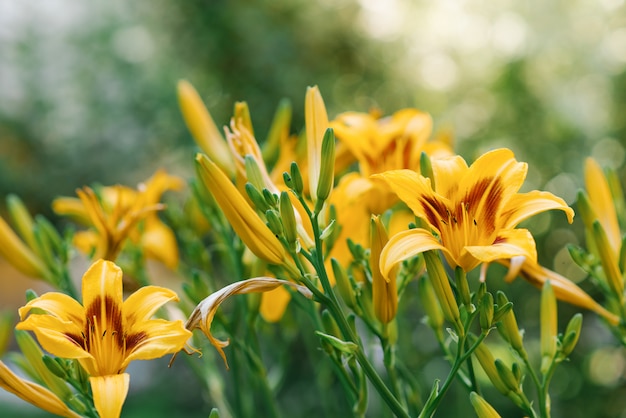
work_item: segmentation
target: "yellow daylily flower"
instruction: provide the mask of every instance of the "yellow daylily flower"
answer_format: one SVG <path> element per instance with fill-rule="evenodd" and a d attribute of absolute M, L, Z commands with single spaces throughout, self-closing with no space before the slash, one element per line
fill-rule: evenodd
<path fill-rule="evenodd" d="M 0 361 L 0 387 L 9 392 L 19 397 L 25 401 L 43 410 L 55 415 L 72 418 L 80 418 L 81 416 L 70 409 L 59 397 L 49 390 L 42 386 L 25 380 L 16 375 L 4 362 Z"/>
<path fill-rule="evenodd" d="M 124 396 L 128 387 L 118 386 L 113 390 L 111 386 L 115 381 L 119 385 L 124 384 L 126 378 L 118 377 L 104 380 L 98 378 L 122 374 L 131 361 L 153 359 L 181 350 L 191 335 L 184 327 L 182 321 L 171 321 L 150 318 L 161 306 L 170 301 L 179 301 L 176 293 L 169 289 L 155 286 L 144 286 L 123 301 L 122 270 L 112 262 L 98 259 L 84 274 L 82 282 L 83 305 L 66 294 L 54 292 L 47 293 L 31 301 L 19 309 L 20 321 L 15 329 L 33 331 L 42 347 L 47 351 L 59 357 L 77 359 L 90 376 L 95 399 L 102 399 L 102 415 L 111 408 L 113 392 L 118 397 Z M 96 395 L 97 390 L 104 391 Z M 40 310 L 46 313 L 39 314 Z"/>
<path fill-rule="evenodd" d="M 507 266 L 509 270 L 504 280 L 509 282 L 515 279 L 519 275 L 536 287 L 541 289 L 546 281 L 550 281 L 552 288 L 557 299 L 594 312 L 602 317 L 615 326 L 619 323 L 619 317 L 605 309 L 583 290 L 573 282 L 561 275 L 540 265 L 536 262 L 521 256 L 519 257 L 514 257 L 509 260 L 498 260 L 498 263 Z"/>
<path fill-rule="evenodd" d="M 378 114 L 351 112 L 342 113 L 329 123 L 339 141 L 358 162 L 359 172 L 346 174 L 342 177 L 330 198 L 330 203 L 336 206 L 337 222 L 343 227 L 335 245 L 334 256 L 343 264 L 351 258 L 346 242 L 347 238 L 365 247 L 368 243 L 368 228 L 370 216 L 384 213 L 400 200 L 384 183 L 369 176 L 391 170 L 408 169 L 418 171 L 421 153 L 425 152 L 434 159 L 453 154 L 449 144 L 436 139 L 428 141 L 432 131 L 432 119 L 428 114 L 415 109 L 403 109 L 388 117 L 380 118 Z M 338 147 L 338 156 L 342 153 Z"/>
<path fill-rule="evenodd" d="M 79 231 L 75 234 L 74 243 L 80 250 L 88 254 L 93 254 L 94 259 L 103 258 L 114 262 L 127 239 L 141 246 L 146 256 L 160 261 L 170 268 L 176 268 L 178 261 L 178 248 L 173 231 L 160 220 L 156 212 L 164 208 L 159 202 L 163 193 L 169 190 L 180 190 L 184 185 L 183 179 L 167 174 L 164 170 L 160 170 L 144 183 L 140 184 L 137 190 L 119 185 L 101 188 L 98 193 L 89 187 L 77 190 L 78 198 L 57 198 L 53 203 L 53 210 L 58 214 L 68 216 L 94 229 Z"/>
<path fill-rule="evenodd" d="M 441 250 L 451 267 L 459 266 L 469 272 L 481 263 L 523 255 L 530 260 L 536 260 L 536 251 L 534 239 L 528 230 L 514 228 L 522 221 L 538 213 L 553 209 L 564 210 L 571 224 L 574 214 L 573 210 L 561 199 L 547 192 L 533 191 L 526 193 L 517 193 L 526 177 L 527 165 L 516 161 L 512 152 L 507 149 L 497 149 L 480 156 L 469 168 L 461 156 L 432 160 L 433 179 L 426 178 L 411 170 L 394 170 L 373 176 L 383 180 L 414 213 L 428 223 L 430 230 L 419 228 L 404 231 L 393 236 L 381 254 L 381 269 L 385 275 L 399 262 L 428 250 Z"/>
<path fill-rule="evenodd" d="M 185 325 L 188 330 L 192 330 L 198 327 L 203 332 L 210 342 L 217 350 L 228 368 L 226 357 L 223 348 L 229 345 L 229 342 L 216 339 L 211 332 L 211 325 L 215 314 L 220 305 L 230 297 L 234 295 L 250 293 L 267 292 L 274 290 L 282 286 L 291 286 L 297 290 L 306 297 L 311 298 L 313 294 L 306 287 L 291 282 L 270 277 L 257 277 L 233 283 L 213 293 L 199 303 L 189 317 Z"/>

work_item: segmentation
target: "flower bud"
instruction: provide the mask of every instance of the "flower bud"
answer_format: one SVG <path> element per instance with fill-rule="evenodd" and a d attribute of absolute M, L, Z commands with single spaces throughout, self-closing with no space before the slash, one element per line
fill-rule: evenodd
<path fill-rule="evenodd" d="M 320 169 L 320 174 L 317 189 L 317 197 L 318 201 L 325 201 L 328 197 L 332 189 L 334 182 L 335 149 L 335 137 L 332 129 L 328 128 L 325 133 L 322 141 Z"/>
<path fill-rule="evenodd" d="M 540 339 L 542 359 L 541 364 L 541 372 L 546 374 L 554 358 L 557 347 L 557 308 L 555 295 L 549 280 L 545 282 L 541 295 L 540 316 Z"/>
<path fill-rule="evenodd" d="M 501 335 L 522 358 L 527 358 L 525 350 L 523 346 L 522 338 L 522 334 L 519 329 L 513 310 L 512 309 L 502 315 L 498 328 Z M 510 303 L 505 294 L 501 291 L 497 291 L 496 297 L 498 305 L 502 306 Z"/>
<path fill-rule="evenodd" d="M 34 221 L 26 207 L 22 201 L 17 195 L 9 194 L 6 199 L 7 208 L 15 227 L 18 233 L 30 248 L 35 249 L 37 248 L 36 242 L 33 233 Z"/>
<path fill-rule="evenodd" d="M 503 381 L 499 374 L 495 364 L 496 361 L 488 348 L 484 342 L 481 342 L 473 353 L 481 366 L 481 367 L 493 385 L 499 392 L 506 396 L 512 391 Z M 474 335 L 470 334 L 468 339 L 472 345 L 476 342 L 476 338 Z"/>
<path fill-rule="evenodd" d="M 267 189 L 263 176 L 256 160 L 252 155 L 249 154 L 244 157 L 244 163 L 247 181 L 253 185 L 259 190 Z"/>
<path fill-rule="evenodd" d="M 331 258 L 331 263 L 332 269 L 336 284 L 337 289 L 341 297 L 348 307 L 354 310 L 356 306 L 356 297 L 351 283 L 348 277 L 346 272 L 340 264 L 335 258 Z"/>
<path fill-rule="evenodd" d="M 475 392 L 472 391 L 470 394 L 470 401 L 478 417 L 479 418 L 502 418 L 491 405 L 483 398 Z"/>
<path fill-rule="evenodd" d="M 519 382 L 516 378 L 511 369 L 506 366 L 502 360 L 496 359 L 494 363 L 499 376 L 502 381 L 511 391 L 516 393 L 520 391 L 519 386 Z"/>
<path fill-rule="evenodd" d="M 267 203 L 263 195 L 259 191 L 251 182 L 247 182 L 244 187 L 247 195 L 257 210 L 263 213 L 271 209 Z"/>
<path fill-rule="evenodd" d="M 271 209 L 265 212 L 265 214 L 268 227 L 274 235 L 278 236 L 282 236 L 284 232 L 283 228 L 283 224 L 279 214 L 276 210 Z"/>
<path fill-rule="evenodd" d="M 493 297 L 491 293 L 487 292 L 483 296 L 480 301 L 479 308 L 479 317 L 481 329 L 485 331 L 491 328 L 494 312 L 494 304 Z"/>
<path fill-rule="evenodd" d="M 426 152 L 422 151 L 420 155 L 420 172 L 422 176 L 430 179 L 433 191 L 435 191 L 435 186 L 434 175 L 430 158 Z"/>
<path fill-rule="evenodd" d="M 295 249 L 298 238 L 297 226 L 294 213 L 294 209 L 290 200 L 289 192 L 283 191 L 280 196 L 279 201 L 279 208 L 286 240 L 291 247 Z"/>
<path fill-rule="evenodd" d="M 234 162 L 227 144 L 224 140 L 211 116 L 194 87 L 188 81 L 180 80 L 177 87 L 178 93 L 179 105 L 186 124 L 192 136 L 201 150 L 205 153 L 230 177 L 234 176 L 235 170 Z"/>
<path fill-rule="evenodd" d="M 467 279 L 466 273 L 461 267 L 457 266 L 455 270 L 455 275 L 457 287 L 459 293 L 461 297 L 462 302 L 467 308 L 469 312 L 473 312 L 474 308 L 471 303 L 471 300 L 469 286 Z"/>
<path fill-rule="evenodd" d="M 564 358 L 570 355 L 577 343 L 581 333 L 583 315 L 577 312 L 570 320 L 567 326 L 562 340 L 561 347 L 561 356 Z"/>
<path fill-rule="evenodd" d="M 290 164 L 290 173 L 292 181 L 292 188 L 297 194 L 301 195 L 304 189 L 303 178 L 300 170 L 298 165 L 295 161 Z"/>
<path fill-rule="evenodd" d="M 464 328 L 460 318 L 460 314 L 459 309 L 447 276 L 443 267 L 440 257 L 436 251 L 430 250 L 423 253 L 429 278 L 430 278 L 434 291 L 437 296 L 445 318 L 454 324 L 457 332 L 460 335 L 464 334 Z"/>
<path fill-rule="evenodd" d="M 592 228 L 592 235 L 596 244 L 601 263 L 603 268 L 604 274 L 609 286 L 617 300 L 621 301 L 623 297 L 624 286 L 624 282 L 622 274 L 620 271 L 618 262 L 617 255 L 609 243 L 608 238 L 602 225 L 599 221 L 594 221 Z"/>
<path fill-rule="evenodd" d="M 329 123 L 327 114 L 323 99 L 317 86 L 307 88 L 305 99 L 305 118 L 307 145 L 307 154 L 309 177 L 309 189 L 313 200 L 317 199 L 318 183 L 320 178 L 322 155 L 322 144 L 326 129 L 328 129 Z"/>
<path fill-rule="evenodd" d="M 398 299 L 395 274 L 392 273 L 390 278 L 384 277 L 380 270 L 380 254 L 384 246 L 388 240 L 387 233 L 380 219 L 380 216 L 372 216 L 370 224 L 370 265 L 372 277 L 372 297 L 374 308 L 374 313 L 380 322 L 386 324 L 393 320 L 397 312 Z"/>
<path fill-rule="evenodd" d="M 428 325 L 434 330 L 441 330 L 444 323 L 444 319 L 442 310 L 435 293 L 434 292 L 433 287 L 428 277 L 424 276 L 418 277 L 418 297 L 419 297 L 424 310 L 427 316 Z"/>

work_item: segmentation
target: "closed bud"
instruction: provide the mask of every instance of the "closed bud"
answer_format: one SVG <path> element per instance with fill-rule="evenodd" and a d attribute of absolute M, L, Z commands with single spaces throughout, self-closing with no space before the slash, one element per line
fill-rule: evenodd
<path fill-rule="evenodd" d="M 342 335 L 334 319 L 328 310 L 322 310 L 322 321 L 325 333 L 336 337 Z"/>
<path fill-rule="evenodd" d="M 299 195 L 301 195 L 304 189 L 304 185 L 302 175 L 298 165 L 295 161 L 290 164 L 290 172 L 292 183 L 292 189 Z"/>
<path fill-rule="evenodd" d="M 266 186 L 261 171 L 257 162 L 252 155 L 249 154 L 244 157 L 244 162 L 246 174 L 247 181 L 253 185 L 259 190 L 263 190 Z"/>
<path fill-rule="evenodd" d="M 522 370 L 518 363 L 517 362 L 513 362 L 512 365 L 511 370 L 518 384 L 521 383 L 523 376 Z"/>
<path fill-rule="evenodd" d="M 431 186 L 435 191 L 435 187 L 434 176 L 431 161 L 429 156 L 426 152 L 422 151 L 420 155 L 420 172 L 422 176 L 431 179 Z"/>
<path fill-rule="evenodd" d="M 617 299 L 621 301 L 623 297 L 624 285 L 623 278 L 619 268 L 617 256 L 610 244 L 607 235 L 599 221 L 594 221 L 592 226 L 593 230 L 592 236 L 593 236 L 598 252 L 606 279 L 610 288 Z"/>
<path fill-rule="evenodd" d="M 488 330 L 491 328 L 494 312 L 494 304 L 493 297 L 491 293 L 487 292 L 483 296 L 480 301 L 479 308 L 479 315 L 480 325 L 482 330 Z"/>
<path fill-rule="evenodd" d="M 487 291 L 487 286 L 485 282 L 481 282 L 477 291 L 475 295 L 475 301 L 477 305 L 479 304 L 482 298 Z"/>
<path fill-rule="evenodd" d="M 263 213 L 271 209 L 270 207 L 261 193 L 252 183 L 249 182 L 245 184 L 245 189 L 246 193 L 257 210 Z"/>
<path fill-rule="evenodd" d="M 608 169 L 606 173 L 606 177 L 617 216 L 620 224 L 626 223 L 626 201 L 620 180 L 620 179 L 617 173 L 614 169 Z"/>
<path fill-rule="evenodd" d="M 470 392 L 470 401 L 478 417 L 479 418 L 502 418 L 491 405 L 483 398 L 475 392 Z"/>
<path fill-rule="evenodd" d="M 210 413 L 208 418 L 220 418 L 220 414 L 218 409 L 213 407 Z"/>
<path fill-rule="evenodd" d="M 427 316 L 428 325 L 435 330 L 441 330 L 444 323 L 444 319 L 442 310 L 432 286 L 432 285 L 427 276 L 421 276 L 418 280 L 418 296 L 420 299 L 422 305 Z"/>
<path fill-rule="evenodd" d="M 494 313 L 493 320 L 494 323 L 500 321 L 503 316 L 511 310 L 512 310 L 513 304 L 512 302 L 508 302 L 501 306 L 495 305 L 496 308 Z"/>
<path fill-rule="evenodd" d="M 380 255 L 384 246 L 388 241 L 387 233 L 381 221 L 380 216 L 372 216 L 370 226 L 370 264 L 372 279 L 372 297 L 375 315 L 381 323 L 387 324 L 394 319 L 397 312 L 398 300 L 396 280 L 395 274 L 391 274 L 392 277 L 384 277 L 380 269 Z"/>
<path fill-rule="evenodd" d="M 517 323 L 513 310 L 510 309 L 502 315 L 498 326 L 498 330 L 501 335 L 522 358 L 527 358 L 527 355 L 523 346 L 522 338 L 522 334 L 519 329 Z M 510 303 L 505 295 L 502 291 L 498 291 L 496 295 L 497 303 L 500 305 L 506 305 Z"/>
<path fill-rule="evenodd" d="M 336 287 L 337 287 L 339 294 L 348 307 L 354 310 L 356 306 L 356 297 L 351 283 L 348 277 L 346 272 L 340 264 L 335 258 L 332 258 L 331 261 L 332 270 L 335 278 Z"/>
<path fill-rule="evenodd" d="M 318 201 L 325 201 L 328 197 L 332 189 L 334 182 L 335 149 L 335 137 L 332 129 L 328 128 L 325 133 L 322 141 L 320 173 L 319 180 L 317 187 L 317 197 Z"/>
<path fill-rule="evenodd" d="M 54 254 L 62 254 L 64 246 L 63 241 L 61 237 L 58 232 L 50 221 L 41 215 L 35 215 L 35 228 L 41 231 L 42 237 L 47 242 L 51 249 Z"/>
<path fill-rule="evenodd" d="M 577 208 L 585 226 L 589 230 L 591 230 L 594 221 L 597 217 L 591 204 L 588 196 L 584 191 L 580 190 L 577 195 Z"/>
<path fill-rule="evenodd" d="M 285 237 L 290 246 L 294 249 L 298 239 L 297 226 L 294 213 L 294 209 L 290 200 L 289 192 L 283 191 L 280 196 L 279 203 L 280 214 L 282 221 Z"/>
<path fill-rule="evenodd" d="M 46 367 L 56 376 L 62 379 L 66 379 L 68 376 L 66 370 L 56 360 L 51 357 L 47 355 L 43 355 L 42 360 Z"/>
<path fill-rule="evenodd" d="M 265 214 L 267 222 L 268 227 L 273 234 L 279 237 L 283 235 L 283 225 L 278 212 L 275 210 L 268 210 Z"/>
<path fill-rule="evenodd" d="M 17 195 L 9 194 L 6 199 L 7 209 L 18 233 L 31 249 L 35 249 L 37 248 L 34 235 L 33 234 L 34 221 L 26 207 L 22 201 Z"/>
<path fill-rule="evenodd" d="M 582 314 L 578 313 L 572 317 L 567 326 L 562 340 L 561 349 L 561 356 L 564 358 L 568 356 L 572 352 L 576 345 L 580 336 L 582 325 Z"/>
<path fill-rule="evenodd" d="M 262 191 L 263 197 L 267 203 L 271 207 L 276 208 L 278 205 L 278 196 L 270 191 L 269 189 L 263 188 Z"/>
<path fill-rule="evenodd" d="M 512 391 L 509 386 L 505 384 L 499 374 L 495 364 L 496 361 L 492 354 L 484 342 L 481 342 L 473 353 L 481 366 L 481 367 L 493 385 L 499 392 L 506 396 Z M 468 339 L 472 345 L 476 342 L 476 337 L 470 334 Z"/>
<path fill-rule="evenodd" d="M 542 361 L 541 362 L 541 372 L 546 373 L 551 365 L 555 355 L 557 347 L 557 308 L 555 295 L 549 280 L 544 283 L 541 295 L 540 318 L 540 337 Z"/>
<path fill-rule="evenodd" d="M 423 253 L 428 275 L 433 286 L 434 291 L 437 296 L 445 318 L 455 325 L 455 329 L 459 335 L 463 335 L 465 332 L 463 325 L 460 319 L 460 312 L 446 273 L 438 253 L 431 250 Z"/>
<path fill-rule="evenodd" d="M 461 297 L 462 302 L 467 308 L 468 312 L 473 312 L 474 309 L 471 303 L 471 300 L 469 286 L 467 279 L 466 273 L 461 267 L 457 266 L 455 270 L 455 277 L 458 291 Z"/>
<path fill-rule="evenodd" d="M 516 378 L 511 369 L 509 369 L 503 361 L 499 359 L 495 359 L 495 365 L 496 369 L 502 381 L 511 391 L 516 393 L 519 392 L 519 383 Z"/>

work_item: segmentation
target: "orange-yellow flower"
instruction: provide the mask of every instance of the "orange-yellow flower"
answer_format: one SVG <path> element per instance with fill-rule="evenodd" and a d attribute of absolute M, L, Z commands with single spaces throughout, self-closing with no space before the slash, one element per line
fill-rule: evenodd
<path fill-rule="evenodd" d="M 77 190 L 78 198 L 65 197 L 56 199 L 53 203 L 53 210 L 58 214 L 70 216 L 80 223 L 93 227 L 93 229 L 76 232 L 73 243 L 82 251 L 88 254 L 93 254 L 93 259 L 103 258 L 108 260 L 115 261 L 127 239 L 141 246 L 146 256 L 160 261 L 170 268 L 175 268 L 178 263 L 178 248 L 173 231 L 160 220 L 156 212 L 165 206 L 159 203 L 162 194 L 169 190 L 180 190 L 185 184 L 179 177 L 169 175 L 164 170 L 160 170 L 144 183 L 140 184 L 137 190 L 119 185 L 101 188 L 97 192 L 88 187 Z"/>
<path fill-rule="evenodd" d="M 162 319 L 149 319 L 161 306 L 170 301 L 178 301 L 177 295 L 171 290 L 155 286 L 145 286 L 123 301 L 122 280 L 122 270 L 110 261 L 98 260 L 84 274 L 82 282 L 83 304 L 62 293 L 50 292 L 32 300 L 18 311 L 21 319 L 15 328 L 34 332 L 41 346 L 47 351 L 59 357 L 77 359 L 90 376 L 95 405 L 102 417 L 118 416 L 128 389 L 128 376 L 124 372 L 131 361 L 153 359 L 181 350 L 191 334 L 184 327 L 182 321 L 169 321 Z"/>
<path fill-rule="evenodd" d="M 459 266 L 468 272 L 481 263 L 523 255 L 533 261 L 537 259 L 534 239 L 528 230 L 515 228 L 520 222 L 538 213 L 553 209 L 563 210 L 571 223 L 574 213 L 563 200 L 547 192 L 533 191 L 526 193 L 518 193 L 527 174 L 527 164 L 516 161 L 512 152 L 507 149 L 498 149 L 484 154 L 469 167 L 460 156 L 432 160 L 433 179 L 426 178 L 410 170 L 390 171 L 374 176 L 385 181 L 401 200 L 405 202 L 414 213 L 428 224 L 429 229 L 419 228 L 404 231 L 393 236 L 381 255 L 381 270 L 387 275 L 396 263 L 428 250 L 441 250 L 451 267 Z"/>

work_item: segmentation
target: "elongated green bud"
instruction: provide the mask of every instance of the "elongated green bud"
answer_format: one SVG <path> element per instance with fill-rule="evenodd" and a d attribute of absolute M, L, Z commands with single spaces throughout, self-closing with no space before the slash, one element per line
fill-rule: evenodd
<path fill-rule="evenodd" d="M 335 137 L 332 128 L 328 128 L 325 133 L 322 142 L 321 160 L 320 175 L 316 193 L 318 201 L 325 201 L 328 197 L 333 186 L 334 180 L 335 148 Z"/>
<path fill-rule="evenodd" d="M 278 196 L 270 191 L 269 189 L 263 187 L 262 192 L 263 196 L 268 205 L 269 205 L 274 208 L 277 208 L 278 202 Z"/>
<path fill-rule="evenodd" d="M 540 312 L 540 338 L 542 359 L 541 364 L 541 372 L 546 374 L 554 358 L 557 347 L 557 308 L 555 295 L 549 280 L 545 282 L 542 290 Z"/>
<path fill-rule="evenodd" d="M 581 333 L 582 325 L 582 314 L 576 313 L 570 320 L 567 326 L 562 340 L 561 349 L 561 356 L 565 358 L 573 351 L 577 343 Z"/>
<path fill-rule="evenodd" d="M 429 155 L 425 152 L 420 153 L 420 172 L 423 177 L 428 177 L 431 181 L 431 186 L 434 192 L 435 188 L 434 176 L 431 161 Z"/>
<path fill-rule="evenodd" d="M 282 221 L 285 237 L 290 246 L 294 247 L 298 239 L 297 226 L 294 213 L 294 209 L 290 200 L 289 192 L 283 191 L 280 196 L 279 202 L 280 214 Z"/>
<path fill-rule="evenodd" d="M 56 360 L 51 357 L 47 355 L 43 355 L 42 360 L 46 367 L 56 376 L 62 379 L 67 379 L 68 376 L 66 371 Z"/>
<path fill-rule="evenodd" d="M 483 398 L 475 392 L 470 392 L 470 401 L 478 417 L 479 418 L 502 418 L 491 405 Z"/>
<path fill-rule="evenodd" d="M 34 219 L 35 221 L 35 227 L 41 231 L 42 235 L 48 243 L 52 246 L 52 250 L 55 254 L 59 254 L 63 252 L 63 241 L 58 231 L 48 219 L 41 215 L 36 215 Z"/>
<path fill-rule="evenodd" d="M 17 195 L 9 194 L 6 199 L 7 208 L 16 230 L 21 237 L 28 245 L 32 250 L 37 248 L 33 233 L 34 221 L 26 207 L 22 201 Z"/>
<path fill-rule="evenodd" d="M 626 201 L 620 180 L 618 175 L 614 169 L 607 169 L 606 177 L 611 194 L 612 198 L 620 225 L 626 224 Z"/>
<path fill-rule="evenodd" d="M 496 369 L 503 383 L 513 392 L 517 393 L 520 391 L 519 387 L 519 383 L 515 377 L 511 369 L 509 369 L 503 361 L 499 359 L 495 359 L 495 365 Z"/>
<path fill-rule="evenodd" d="M 491 328 L 494 312 L 494 302 L 493 297 L 491 293 L 487 292 L 480 300 L 479 311 L 479 317 L 481 329 L 486 330 Z"/>
<path fill-rule="evenodd" d="M 498 328 L 501 335 L 522 358 L 527 358 L 527 355 L 523 346 L 522 338 L 522 334 L 519 329 L 514 312 L 512 309 L 502 315 Z M 497 291 L 496 296 L 497 302 L 500 307 L 509 303 L 510 303 L 505 294 L 501 291 Z"/>
<path fill-rule="evenodd" d="M 460 314 L 459 309 L 447 276 L 443 267 L 440 257 L 436 251 L 425 251 L 423 254 L 428 274 L 440 304 L 444 317 L 449 321 L 455 325 L 456 330 L 459 335 L 463 335 L 465 331 L 462 323 L 460 319 Z"/>
<path fill-rule="evenodd" d="M 304 189 L 304 185 L 302 175 L 298 165 L 295 161 L 290 164 L 290 173 L 292 181 L 292 188 L 297 194 L 301 195 Z"/>
<path fill-rule="evenodd" d="M 601 262 L 608 284 L 618 301 L 622 301 L 623 298 L 624 284 L 623 278 L 619 268 L 617 256 L 609 243 L 608 238 L 600 222 L 595 220 L 592 227 L 593 229 L 593 235 Z"/>
<path fill-rule="evenodd" d="M 248 154 L 244 158 L 245 169 L 248 182 L 255 186 L 258 190 L 262 190 L 267 187 L 264 181 L 263 176 L 259 167 L 258 163 L 252 155 Z"/>
<path fill-rule="evenodd" d="M 336 286 L 338 290 L 339 294 L 348 307 L 354 310 L 356 306 L 356 297 L 353 289 L 346 272 L 340 264 L 335 258 L 332 258 L 331 261 L 332 270 L 335 278 Z"/>
<path fill-rule="evenodd" d="M 420 299 L 422 305 L 427 316 L 428 325 L 434 330 L 441 330 L 444 323 L 444 318 L 442 310 L 429 278 L 425 276 L 421 276 L 418 280 L 418 296 Z"/>
<path fill-rule="evenodd" d="M 455 270 L 455 276 L 457 287 L 463 303 L 467 308 L 468 312 L 473 312 L 473 307 L 471 303 L 470 291 L 465 271 L 461 267 L 457 266 Z"/>
<path fill-rule="evenodd" d="M 264 197 L 261 193 L 252 183 L 249 182 L 244 185 L 246 193 L 257 210 L 263 213 L 271 209 Z"/>
<path fill-rule="evenodd" d="M 493 385 L 499 392 L 506 396 L 512 391 L 503 381 L 499 374 L 495 364 L 496 361 L 492 354 L 484 342 L 481 342 L 479 346 L 475 350 L 473 354 L 476 358 L 481 366 L 481 367 Z M 476 336 L 469 334 L 468 338 L 472 346 L 476 341 Z"/>
<path fill-rule="evenodd" d="M 271 232 L 277 236 L 282 236 L 284 232 L 282 222 L 277 211 L 273 210 L 269 210 L 264 214 L 266 215 L 267 225 Z"/>
<path fill-rule="evenodd" d="M 597 219 L 595 212 L 589 200 L 588 195 L 584 191 L 580 190 L 577 195 L 577 208 L 580 215 L 586 228 L 590 230 L 592 229 L 593 222 Z"/>

